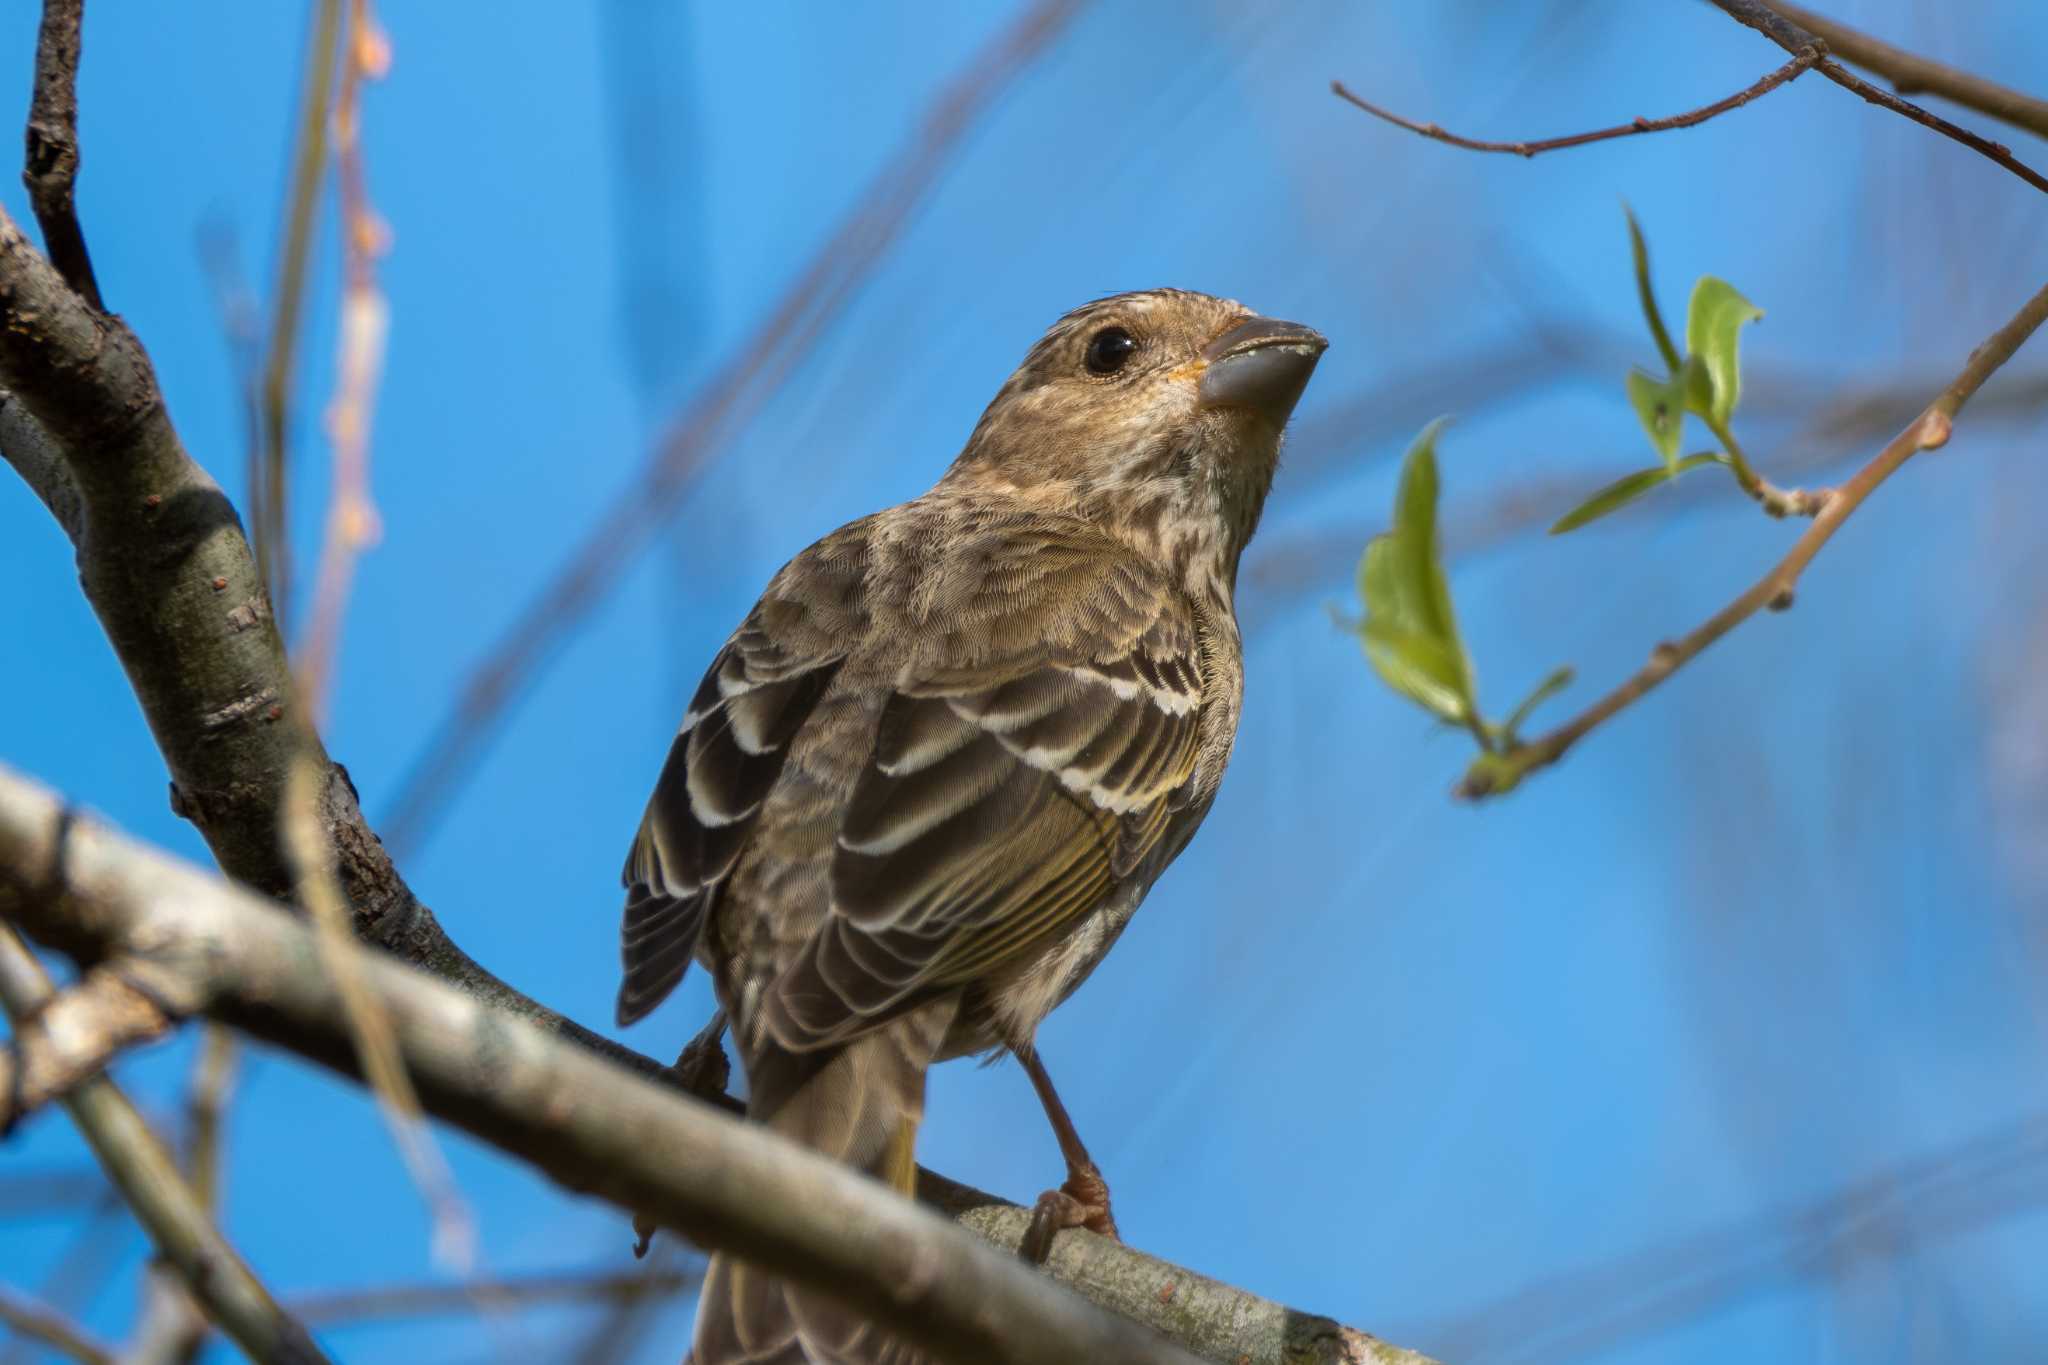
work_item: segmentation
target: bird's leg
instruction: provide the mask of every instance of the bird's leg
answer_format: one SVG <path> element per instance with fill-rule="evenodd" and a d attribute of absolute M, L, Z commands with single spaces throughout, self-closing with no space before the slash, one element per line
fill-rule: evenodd
<path fill-rule="evenodd" d="M 686 1090 L 697 1097 L 708 1100 L 723 1096 L 730 1077 L 731 1064 L 722 1045 L 728 1025 L 727 1012 L 721 1007 L 683 1050 L 672 1068 Z M 651 1215 L 641 1212 L 635 1214 L 633 1225 L 636 1237 L 633 1253 L 636 1259 L 646 1256 L 658 1225 Z"/>
<path fill-rule="evenodd" d="M 1034 1088 L 1053 1129 L 1068 1169 L 1067 1180 L 1058 1188 L 1040 1195 L 1018 1252 L 1033 1264 L 1042 1264 L 1048 1256 L 1054 1234 L 1065 1228 L 1084 1227 L 1115 1240 L 1120 1240 L 1111 1209 L 1109 1189 L 1079 1135 L 1033 1046 L 1013 1050 Z"/>

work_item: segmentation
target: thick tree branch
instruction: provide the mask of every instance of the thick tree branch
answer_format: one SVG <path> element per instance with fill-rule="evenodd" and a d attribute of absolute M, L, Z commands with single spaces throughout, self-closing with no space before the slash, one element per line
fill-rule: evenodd
<path fill-rule="evenodd" d="M 2048 139 L 2048 101 L 2038 98 L 1896 47 L 1808 9 L 1778 0 L 1768 0 L 1769 6 L 1779 14 L 1824 40 L 1832 52 L 1887 79 L 1899 95 L 1933 94 Z"/>
<path fill-rule="evenodd" d="M 1476 140 L 1453 134 L 1434 123 L 1418 123 L 1364 100 L 1339 81 L 1331 81 L 1331 92 L 1369 114 L 1422 136 L 1468 150 L 1516 154 L 1528 159 L 1542 153 L 1618 138 L 1694 126 L 1745 104 L 1793 80 L 1823 57 L 1818 46 L 1795 54 L 1793 59 L 1739 92 L 1695 110 L 1655 120 L 1638 117 L 1625 124 L 1582 133 L 1532 141 L 1503 142 Z"/>
<path fill-rule="evenodd" d="M 833 1162 L 629 1073 L 445 985 L 382 958 L 364 963 L 370 986 L 396 1027 L 426 1110 L 537 1166 L 564 1186 L 656 1215 L 663 1225 L 833 1294 L 942 1356 L 961 1361 L 1047 1365 L 1076 1361 L 1185 1362 L 1191 1357 L 1127 1320 L 1086 1306 L 1031 1269 Z M 71 818 L 54 797 L 0 769 L 0 911 L 64 950 L 100 960 L 148 942 L 151 962 L 180 983 L 179 995 L 217 1017 L 341 1072 L 355 1076 L 354 1051 L 307 927 L 270 904 L 92 824 Z M 1229 1340 L 1211 1360 L 1418 1360 L 1332 1327 L 1307 1330 L 1318 1356 L 1282 1351 L 1293 1314 L 1151 1262 L 1145 1273 L 1181 1284 L 1155 1311 L 1172 1320 L 1179 1295 L 1211 1305 L 1201 1318 L 1212 1326 L 1249 1322 L 1270 1333 L 1271 1342 Z M 1090 1233 L 1068 1232 L 1054 1245 L 1056 1262 Z M 1117 1266 L 1150 1260 L 1117 1247 Z M 986 1215 L 1022 1223 L 1022 1212 Z"/>
<path fill-rule="evenodd" d="M 106 1077 L 94 1077 L 79 1085 L 64 1101 L 71 1117 L 155 1243 L 161 1256 L 178 1272 L 186 1289 L 211 1318 L 257 1361 L 313 1364 L 326 1359 L 303 1328 L 281 1309 L 214 1226 L 209 1215 L 160 1142 L 122 1092 Z M 55 993 L 46 975 L 12 929 L 0 924 L 0 1002 L 18 1028 L 51 1003 Z M 39 859 L 16 860 L 0 854 L 10 864 L 0 883 L 18 894 L 37 895 L 42 874 L 59 866 L 47 852 Z M 60 844 L 70 816 L 59 809 L 52 833 Z M 28 852 L 26 845 L 10 845 L 13 852 Z"/>
<path fill-rule="evenodd" d="M 1834 534 L 1872 492 L 1917 453 L 1942 447 L 1950 437 L 1953 420 L 1973 395 L 2048 318 L 2048 285 L 2044 285 L 2010 320 L 1976 349 L 1958 377 L 1849 481 L 1828 493 L 1822 510 L 1784 558 L 1750 588 L 1688 634 L 1659 644 L 1639 671 L 1579 715 L 1545 735 L 1496 754 L 1482 754 L 1454 791 L 1460 798 L 1479 799 L 1511 788 L 1529 773 L 1555 763 L 1584 736 L 1647 694 L 1682 666 L 1761 609 L 1788 609 L 1802 573 Z"/>
<path fill-rule="evenodd" d="M 2038 190 L 2048 193 L 2048 178 L 2016 159 L 2007 147 L 1952 123 L 1911 102 L 1864 81 L 1838 63 L 1825 58 L 1815 63 L 1815 69 L 1831 81 L 1869 101 L 1955 140 L 2020 177 Z M 1758 0 L 1711 0 L 1716 6 L 1738 21 L 1764 34 L 1790 54 L 1826 47 L 1817 35 Z"/>
<path fill-rule="evenodd" d="M 26 151 L 23 179 L 51 261 L 70 286 L 95 310 L 104 308 L 75 209 L 74 188 L 80 157 L 77 133 L 76 81 L 80 57 L 83 0 L 44 0 L 37 47 L 34 83 L 25 135 Z"/>

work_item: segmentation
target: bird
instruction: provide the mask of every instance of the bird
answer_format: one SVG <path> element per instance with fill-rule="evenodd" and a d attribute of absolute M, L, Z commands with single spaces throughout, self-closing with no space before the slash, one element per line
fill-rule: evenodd
<path fill-rule="evenodd" d="M 1037 1089 L 1069 1170 L 1036 1204 L 1025 1251 L 1041 1261 L 1054 1231 L 1077 1225 L 1116 1235 L 1107 1192 L 1033 1045 L 1038 1024 L 1088 976 L 1209 811 L 1234 745 L 1244 689 L 1235 577 L 1274 478 L 1284 428 L 1327 344 L 1320 333 L 1200 292 L 1158 289 L 1104 296 L 1065 314 L 1030 348 L 929 492 L 831 531 L 784 566 L 712 660 L 671 744 L 625 863 L 618 1023 L 633 1024 L 671 993 L 694 960 L 708 969 L 745 1073 L 748 1119 L 910 1194 L 928 1067 L 957 1056 L 1016 1057 Z M 705 1274 L 690 1359 L 699 1365 L 874 1365 L 924 1357 L 840 1304 L 718 1253 Z"/>

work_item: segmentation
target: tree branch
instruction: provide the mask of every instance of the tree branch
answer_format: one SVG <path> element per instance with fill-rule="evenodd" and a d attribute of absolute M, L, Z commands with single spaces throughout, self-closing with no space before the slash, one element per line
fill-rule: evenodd
<path fill-rule="evenodd" d="M 66 282 L 96 311 L 104 308 L 75 209 L 74 188 L 80 157 L 77 130 L 76 80 L 80 58 L 83 0 L 44 0 L 38 39 L 33 90 L 25 134 L 26 152 L 23 179 L 50 258 Z"/>
<path fill-rule="evenodd" d="M 125 1095 L 106 1077 L 93 1077 L 77 1087 L 63 1103 L 163 1256 L 179 1272 L 185 1288 L 213 1319 L 257 1361 L 315 1364 L 326 1359 L 303 1328 L 282 1311 L 220 1233 L 171 1158 Z M 12 930 L 0 925 L 0 1002 L 18 1027 L 48 1005 L 55 995 L 46 974 Z M 39 877 L 62 866 L 46 853 L 42 858 L 11 859 L 3 882 L 18 894 L 32 893 Z M 67 812 L 55 811 L 53 854 L 71 822 Z M 14 844 L 11 851 L 28 852 L 26 845 Z"/>
<path fill-rule="evenodd" d="M 0 1284 L 0 1321 L 16 1332 L 81 1365 L 116 1365 L 116 1358 L 111 1349 L 91 1336 L 57 1309 L 5 1284 Z"/>
<path fill-rule="evenodd" d="M 1959 376 L 1865 466 L 1826 498 L 1824 508 L 1786 556 L 1754 585 L 1691 632 L 1677 640 L 1660 643 L 1637 673 L 1570 721 L 1544 735 L 1498 754 L 1482 754 L 1455 789 L 1456 796 L 1475 800 L 1509 789 L 1530 773 L 1556 762 L 1580 739 L 1655 688 L 1679 668 L 1761 609 L 1788 609 L 1802 573 L 1839 528 L 1878 486 L 1919 452 L 1938 448 L 1948 441 L 1954 417 L 1980 388 L 2048 318 L 2048 286 L 2044 286 L 2004 325 L 1975 350 Z"/>
<path fill-rule="evenodd" d="M 1767 0 L 1771 9 L 1825 41 L 1830 51 L 1887 79 L 1899 95 L 1933 94 L 2048 139 L 2048 102 L 1889 44 L 1808 9 L 1779 0 Z"/>
<path fill-rule="evenodd" d="M 397 1027 L 407 1065 L 427 1111 L 534 1165 L 568 1188 L 652 1213 L 663 1225 L 836 1296 L 929 1350 L 960 1361 L 1045 1365 L 1076 1361 L 1187 1362 L 1189 1356 L 1123 1318 L 1088 1307 L 1030 1268 L 816 1153 L 625 1072 L 454 989 L 384 959 L 365 962 L 367 983 Z M 151 960 L 211 1015 L 352 1077 L 357 1067 L 335 993 L 304 925 L 249 893 L 68 814 L 51 795 L 0 769 L 0 911 L 68 952 L 101 959 L 149 943 Z M 1093 1234 L 1068 1231 L 1055 1242 L 1055 1267 L 1088 1261 L 1095 1292 L 1116 1295 L 1106 1267 L 1143 1268 L 1143 1285 L 1186 1285 L 1155 1299 L 1155 1315 L 1177 1322 L 1181 1295 L 1211 1306 L 1201 1320 L 1215 1330 L 1249 1322 L 1276 1340 L 1229 1340 L 1217 1359 L 1261 1362 L 1405 1360 L 1365 1338 L 1172 1269 L 1122 1247 L 1075 1248 Z M 1329 1348 L 1318 1356 L 1280 1353 L 1289 1331 Z M 997 1210 L 984 1215 L 1009 1232 L 1025 1215 Z M 995 1202 L 969 1193 L 959 1197 L 988 1210 Z"/>
<path fill-rule="evenodd" d="M 528 1309 L 569 1303 L 615 1305 L 632 1303 L 651 1296 L 668 1296 L 696 1286 L 702 1279 L 701 1267 L 589 1271 L 525 1275 L 474 1284 L 404 1284 L 306 1294 L 293 1299 L 293 1308 L 306 1322 L 335 1323 L 457 1315 L 475 1312 L 480 1299 L 495 1308 Z"/>
<path fill-rule="evenodd" d="M 83 1082 L 101 1073 L 118 1053 L 131 1046 L 161 1037 L 175 1024 L 158 1001 L 128 981 L 124 963 L 118 959 L 92 969 L 80 983 L 55 995 L 45 1006 L 19 1022 L 4 1052 L 0 1052 L 0 1135 L 45 1104 L 59 1099 Z"/>
<path fill-rule="evenodd" d="M 2048 179 L 2015 158 L 2007 147 L 1954 124 L 1913 103 L 1874 86 L 1825 57 L 1814 66 L 1826 78 L 1866 100 L 1958 141 L 2026 181 L 2038 190 L 2048 193 Z M 1790 54 L 1825 47 L 1818 36 L 1758 0 L 1711 0 L 1719 8 L 1744 25 L 1758 30 Z"/>
<path fill-rule="evenodd" d="M 1500 142 L 1475 140 L 1451 133 L 1434 123 L 1417 123 L 1364 100 L 1339 81 L 1331 81 L 1332 93 L 1376 117 L 1417 134 L 1461 148 L 1484 152 L 1510 153 L 1530 158 L 1541 153 L 1623 137 L 1694 126 L 1745 104 L 1793 80 L 1822 58 L 1822 49 L 1816 46 L 1795 53 L 1793 59 L 1743 90 L 1706 106 L 1673 116 L 1652 120 L 1638 117 L 1625 124 L 1582 133 L 1534 141 Z"/>

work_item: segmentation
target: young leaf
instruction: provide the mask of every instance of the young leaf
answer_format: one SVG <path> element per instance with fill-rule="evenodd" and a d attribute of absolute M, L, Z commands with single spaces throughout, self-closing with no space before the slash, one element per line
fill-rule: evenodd
<path fill-rule="evenodd" d="M 1661 381 L 1642 369 L 1632 369 L 1627 378 L 1627 391 L 1630 401 L 1654 447 L 1666 462 L 1667 469 L 1675 464 L 1681 439 L 1687 394 L 1684 373 Z"/>
<path fill-rule="evenodd" d="M 1392 530 L 1368 543 L 1359 567 L 1359 587 L 1367 618 L 1360 632 L 1369 661 L 1391 687 L 1448 721 L 1463 722 L 1476 712 L 1471 664 L 1458 633 L 1447 582 L 1441 562 L 1436 519 L 1438 484 L 1434 446 L 1442 421 L 1425 428 L 1407 454 L 1394 505 Z"/>
<path fill-rule="evenodd" d="M 1740 390 L 1738 343 L 1740 327 L 1764 314 L 1724 280 L 1704 275 L 1696 284 L 1689 306 L 1687 325 L 1687 346 L 1689 353 L 1704 365 L 1709 382 L 1704 393 L 1689 394 L 1693 410 L 1724 423 L 1735 408 Z"/>
<path fill-rule="evenodd" d="M 1652 489 L 1691 469 L 1710 463 L 1727 463 L 1727 457 L 1718 451 L 1691 455 L 1670 465 L 1652 467 L 1624 477 L 1602 488 L 1551 526 L 1549 533 L 1554 535 L 1566 533 L 1607 515 L 1637 499 Z"/>
<path fill-rule="evenodd" d="M 1500 729 L 1508 747 L 1516 743 L 1520 728 L 1537 706 L 1569 685 L 1574 680 L 1575 672 L 1570 666 L 1563 666 L 1549 674 L 1514 711 Z"/>
<path fill-rule="evenodd" d="M 1635 278 L 1642 310 L 1647 324 L 1669 371 L 1676 372 L 1680 367 L 1681 361 L 1662 319 L 1650 277 L 1646 242 L 1631 208 L 1624 202 L 1624 210 L 1630 235 Z"/>

